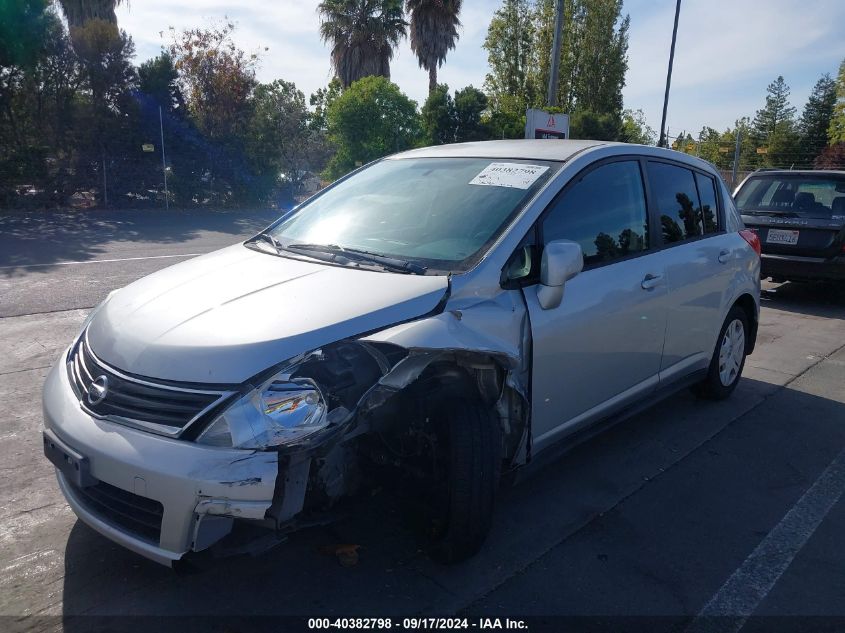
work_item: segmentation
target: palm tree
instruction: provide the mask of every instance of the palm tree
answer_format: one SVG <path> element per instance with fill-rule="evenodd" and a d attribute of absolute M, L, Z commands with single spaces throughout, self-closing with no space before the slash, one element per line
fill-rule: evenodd
<path fill-rule="evenodd" d="M 61 6 L 71 28 L 82 26 L 90 20 L 95 19 L 103 20 L 112 24 L 117 24 L 117 20 L 115 12 L 116 7 L 121 4 L 123 0 L 58 0 Z"/>
<path fill-rule="evenodd" d="M 67 19 L 71 38 L 75 45 L 79 44 L 78 38 L 79 28 L 85 26 L 90 20 L 98 20 L 114 26 L 115 34 L 117 33 L 117 19 L 115 11 L 116 7 L 126 0 L 58 0 Z"/>
<path fill-rule="evenodd" d="M 410 17 L 410 40 L 411 48 L 417 55 L 420 67 L 429 71 L 429 93 L 433 92 L 437 85 L 437 70 L 444 62 L 448 51 L 454 49 L 458 38 L 458 28 L 461 24 L 459 16 L 463 0 L 406 0 L 406 7 Z"/>
<path fill-rule="evenodd" d="M 402 37 L 406 36 L 406 23 L 403 16 L 402 0 L 323 0 L 317 7 L 322 16 L 320 31 L 323 41 L 332 45 L 331 60 L 336 75 L 344 87 L 365 76 L 376 75 L 390 77 L 390 63 L 395 48 Z"/>

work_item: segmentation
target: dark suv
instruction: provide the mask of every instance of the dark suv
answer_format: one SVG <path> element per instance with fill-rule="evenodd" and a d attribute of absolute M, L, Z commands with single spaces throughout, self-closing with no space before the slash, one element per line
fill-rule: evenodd
<path fill-rule="evenodd" d="M 845 171 L 775 170 L 760 170 L 749 175 L 734 192 L 734 198 L 746 226 L 758 233 L 762 246 L 761 276 L 776 281 L 834 280 L 845 281 Z"/>

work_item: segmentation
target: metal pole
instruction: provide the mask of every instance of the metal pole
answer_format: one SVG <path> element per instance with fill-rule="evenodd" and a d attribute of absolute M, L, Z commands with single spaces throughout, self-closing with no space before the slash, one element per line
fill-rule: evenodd
<path fill-rule="evenodd" d="M 169 195 L 167 181 L 166 163 L 164 139 L 162 109 L 159 105 L 160 124 L 162 159 L 162 164 L 164 180 L 166 210 L 169 211 Z"/>
<path fill-rule="evenodd" d="M 741 129 L 737 126 L 736 135 L 736 140 L 734 161 L 732 175 L 732 181 L 731 185 L 733 189 L 736 185 L 741 143 Z"/>
<path fill-rule="evenodd" d="M 661 125 L 660 140 L 657 146 L 666 147 L 666 135 L 664 131 L 666 123 L 669 96 L 676 40 L 681 0 L 677 0 L 676 7 L 670 53 L 665 92 Z"/>
<path fill-rule="evenodd" d="M 547 103 L 549 107 L 555 107 L 557 104 L 557 97 L 559 73 L 560 57 L 562 43 L 563 19 L 563 0 L 556 0 L 555 19 L 555 29 L 553 41 L 552 56 L 547 98 Z"/>
<path fill-rule="evenodd" d="M 105 152 L 103 148 L 102 153 L 103 175 L 103 187 L 104 207 L 108 208 L 107 180 L 106 163 Z"/>

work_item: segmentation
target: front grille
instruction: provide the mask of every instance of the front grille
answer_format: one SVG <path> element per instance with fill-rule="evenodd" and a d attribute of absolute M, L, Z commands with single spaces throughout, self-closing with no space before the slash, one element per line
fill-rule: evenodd
<path fill-rule="evenodd" d="M 95 485 L 83 488 L 73 487 L 79 498 L 91 512 L 110 524 L 118 526 L 128 533 L 154 544 L 159 545 L 163 512 L 163 507 L 160 502 L 128 492 L 101 481 Z"/>
<path fill-rule="evenodd" d="M 68 369 L 71 381 L 82 406 L 91 414 L 119 423 L 168 436 L 175 437 L 205 414 L 216 408 L 232 395 L 231 391 L 210 390 L 184 387 L 126 374 L 106 364 L 95 356 L 88 345 L 86 337 L 82 336 L 68 358 Z"/>

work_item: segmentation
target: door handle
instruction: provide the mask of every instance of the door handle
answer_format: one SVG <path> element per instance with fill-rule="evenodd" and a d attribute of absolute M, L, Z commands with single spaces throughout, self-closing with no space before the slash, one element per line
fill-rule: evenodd
<path fill-rule="evenodd" d="M 719 262 L 723 264 L 727 262 L 730 257 L 730 251 L 728 250 L 723 250 L 719 253 L 718 260 Z"/>
<path fill-rule="evenodd" d="M 651 290 L 658 286 L 662 284 L 663 280 L 663 274 L 647 274 L 641 283 L 641 287 L 646 290 Z"/>

